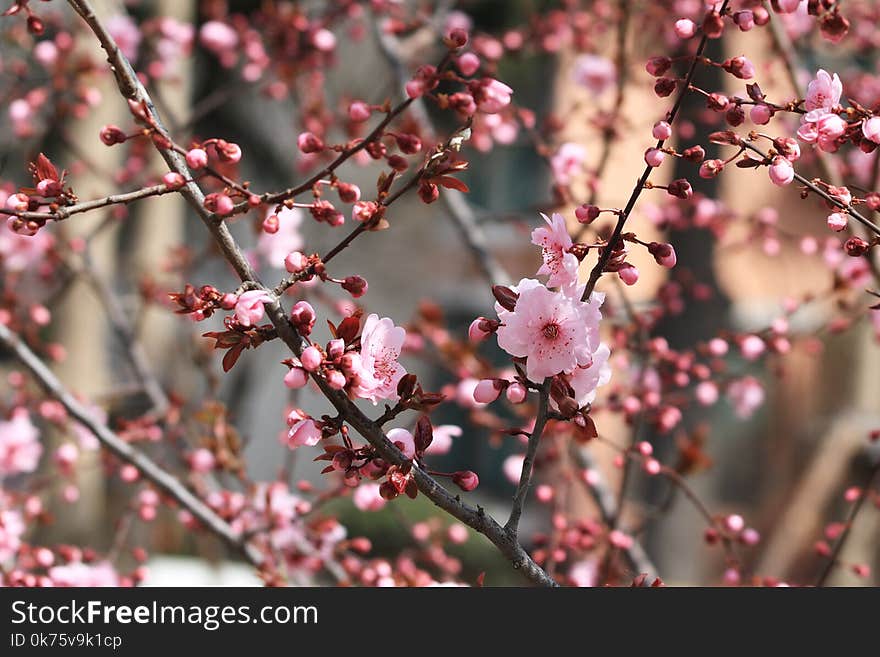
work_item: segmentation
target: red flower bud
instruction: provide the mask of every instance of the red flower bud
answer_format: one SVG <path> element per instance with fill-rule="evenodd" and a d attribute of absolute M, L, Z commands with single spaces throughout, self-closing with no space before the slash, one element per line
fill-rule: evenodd
<path fill-rule="evenodd" d="M 475 489 L 479 484 L 479 479 L 477 474 L 469 470 L 457 471 L 452 474 L 452 481 L 464 491 L 469 492 Z"/>

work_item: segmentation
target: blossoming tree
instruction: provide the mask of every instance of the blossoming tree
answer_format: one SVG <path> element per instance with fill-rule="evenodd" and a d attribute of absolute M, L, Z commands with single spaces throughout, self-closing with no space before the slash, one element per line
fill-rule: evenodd
<path fill-rule="evenodd" d="M 663 584 L 643 531 L 668 509 L 626 514 L 636 473 L 680 493 L 706 525 L 693 539 L 720 553 L 711 582 L 777 584 L 780 574 L 756 570 L 751 556 L 763 537 L 740 514 L 710 509 L 688 480 L 710 461 L 687 416 L 730 400 L 737 417 L 748 418 L 766 401 L 763 376 L 739 372 L 731 363 L 783 359 L 802 343 L 815 350 L 817 337 L 792 330 L 792 316 L 810 304 L 836 303 L 820 331 L 841 332 L 877 320 L 878 279 L 880 99 L 876 62 L 878 3 L 834 0 L 564 1 L 495 33 L 449 3 L 350 0 L 322 3 L 275 2 L 236 14 L 222 2 L 206 2 L 192 24 L 137 8 L 137 18 L 84 0 L 14 1 L 4 14 L 3 90 L 7 129 L 30 153 L 23 162 L 7 161 L 2 186 L 0 341 L 10 366 L 0 404 L 0 576 L 4 585 L 137 584 L 146 579 L 150 545 L 128 545 L 131 524 L 151 522 L 166 507 L 187 530 L 219 538 L 269 585 L 314 581 L 369 585 L 493 584 L 497 569 L 469 576 L 449 550 L 480 535 L 530 583 L 538 585 Z M 828 290 L 784 301 L 768 327 L 746 331 L 723 328 L 717 335 L 674 348 L 659 326 L 714 294 L 678 260 L 675 237 L 689 229 L 709 228 L 718 240 L 745 227 L 745 243 L 774 256 L 785 245 L 815 259 L 833 282 Z M 350 272 L 345 256 L 370 239 L 393 240 L 404 197 L 450 216 L 481 273 L 487 308 L 465 329 L 447 325 L 440 307 L 426 303 L 412 319 L 385 317 L 371 306 L 371 291 L 396 284 Z M 127 218 L 127 207 L 167 195 L 182 196 L 201 231 L 168 257 L 178 288 L 141 285 L 139 301 L 180 317 L 180 332 L 196 327 L 209 358 L 174 357 L 171 374 L 159 373 L 140 348 L 137 318 L 91 263 L 91 237 Z M 270 350 L 280 365 L 261 375 L 290 391 L 283 445 L 314 460 L 296 481 L 286 468 L 272 481 L 251 481 L 238 435 L 214 383 L 197 392 L 174 385 L 183 369 L 211 381 L 251 357 L 252 350 Z M 64 360 L 64 328 L 55 308 L 77 275 L 91 280 L 150 406 L 133 413 L 62 384 L 49 365 Z M 468 199 L 468 166 L 475 153 L 491 158 L 511 143 L 527 143 L 550 181 L 549 194 L 503 227 L 541 262 L 514 285 Z M 295 100 L 291 132 L 299 178 L 280 190 L 242 175 L 244 163 L 261 155 L 228 135 L 199 136 L 192 127 L 228 94 L 258 94 L 276 103 Z M 131 494 L 110 546 L 41 543 L 53 500 L 76 503 L 82 454 L 99 451 L 101 473 L 124 482 Z M 545 55 L 557 58 L 563 80 L 589 97 L 590 124 L 583 140 L 563 140 L 566 116 L 528 107 L 502 78 L 514 62 Z M 799 194 L 803 208 L 824 207 L 828 231 L 782 227 L 772 206 L 751 217 L 713 196 L 712 180 L 736 168 L 753 170 L 750 185 L 775 184 L 780 207 Z M 87 153 L 53 137 L 53 130 L 108 104 L 124 106 L 126 119 L 89 136 L 91 148 L 123 151 L 121 167 L 109 174 L 117 191 L 102 197 L 79 197 L 77 177 L 103 173 Z M 347 502 L 367 514 L 428 499 L 434 514 L 409 529 L 418 547 L 376 555 L 369 538 L 349 532 L 339 511 Z M 815 567 L 820 585 L 842 565 L 868 578 L 869 564 L 846 562 L 841 552 L 865 502 L 878 502 L 875 465 L 868 481 L 846 489 L 847 516 L 814 538 Z M 516 447 L 498 466 L 515 491 L 501 520 L 482 506 L 480 470 L 453 447 L 476 433 Z M 227 79 L 187 116 L 172 116 L 158 91 L 194 53 L 210 58 Z M 373 43 L 396 77 L 401 93 L 360 98 L 332 90 L 327 80 Z M 717 44 L 735 36 L 757 50 L 771 45 L 794 90 L 777 98 L 755 81 L 773 67 L 745 56 L 719 57 Z M 804 72 L 799 53 L 818 40 L 875 62 L 869 73 Z M 606 207 L 610 153 L 636 140 L 644 166 L 630 191 Z M 221 260 L 237 279 L 198 280 L 194 261 Z M 625 94 L 654 85 L 641 117 L 626 116 Z M 87 213 L 105 213 L 106 219 L 84 238 L 64 229 Z M 632 301 L 646 266 L 660 285 L 651 303 Z M 333 246 L 321 252 L 302 237 L 305 222 L 315 222 Z M 321 394 L 323 408 L 307 412 L 297 400 L 305 389 Z M 446 386 L 418 375 L 427 364 L 452 377 Z M 92 81 L 112 77 L 116 96 L 99 98 Z M 461 426 L 437 420 L 449 405 L 463 410 Z M 82 41 L 99 43 L 105 62 L 82 53 Z M 448 473 L 432 465 L 443 454 L 460 462 Z M 590 496 L 588 505 L 565 506 L 576 489 Z M 733 86 L 722 92 L 702 81 L 712 74 Z M 628 128 L 646 117 L 654 128 L 642 134 Z M 254 251 L 241 246 L 247 229 L 257 235 Z M 375 179 L 375 190 L 361 190 L 354 177 Z M 520 531 L 531 514 L 548 520 Z"/>

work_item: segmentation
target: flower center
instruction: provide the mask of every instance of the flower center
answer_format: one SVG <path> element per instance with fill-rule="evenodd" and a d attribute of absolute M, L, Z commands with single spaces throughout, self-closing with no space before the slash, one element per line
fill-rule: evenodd
<path fill-rule="evenodd" d="M 557 338 L 559 334 L 559 325 L 555 323 L 548 323 L 542 328 L 542 332 L 544 336 L 548 339 L 553 340 Z"/>

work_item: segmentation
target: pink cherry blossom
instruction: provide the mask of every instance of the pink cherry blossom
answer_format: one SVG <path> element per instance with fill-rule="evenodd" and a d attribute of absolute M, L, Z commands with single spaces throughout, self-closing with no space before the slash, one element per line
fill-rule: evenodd
<path fill-rule="evenodd" d="M 479 98 L 477 102 L 477 106 L 480 111 L 489 114 L 494 114 L 500 111 L 505 107 L 510 104 L 513 91 L 509 86 L 495 79 L 486 78 L 481 82 Z"/>
<path fill-rule="evenodd" d="M 874 142 L 880 144 L 880 116 L 874 116 L 865 121 L 862 126 L 862 131 L 866 139 Z"/>
<path fill-rule="evenodd" d="M 566 142 L 561 145 L 557 151 L 550 159 L 550 166 L 556 183 L 562 186 L 568 186 L 582 171 L 583 165 L 586 159 L 586 150 L 582 145 L 571 142 Z"/>
<path fill-rule="evenodd" d="M 610 348 L 603 343 L 599 345 L 597 349 L 592 356 L 592 363 L 588 366 L 578 366 L 566 377 L 575 393 L 574 398 L 580 408 L 595 401 L 597 388 L 610 382 L 612 372 L 608 362 L 610 355 Z"/>
<path fill-rule="evenodd" d="M 365 321 L 361 335 L 361 349 L 357 373 L 359 379 L 354 389 L 355 396 L 371 400 L 375 405 L 381 399 L 394 401 L 398 400 L 397 387 L 400 380 L 406 375 L 406 371 L 398 361 L 406 336 L 405 330 L 401 327 L 397 327 L 390 318 L 380 318 L 375 314 L 370 314 Z"/>
<path fill-rule="evenodd" d="M 527 358 L 526 371 L 529 379 L 537 383 L 550 376 L 592 364 L 592 355 L 598 346 L 599 307 L 604 299 L 604 295 L 594 294 L 586 304 L 562 292 L 552 292 L 535 280 L 523 279 L 517 288 L 519 296 L 513 311 L 506 311 L 499 304 L 497 308 L 502 324 L 497 333 L 499 346 L 513 356 Z"/>
<path fill-rule="evenodd" d="M 821 68 L 817 73 L 815 78 L 808 85 L 804 107 L 809 112 L 816 110 L 826 112 L 835 106 L 839 104 L 843 89 L 841 80 L 836 73 L 832 76 Z"/>
<path fill-rule="evenodd" d="M 12 417 L 7 421 L 0 421 L 0 478 L 20 473 L 33 472 L 37 467 L 42 450 L 39 440 L 39 431 L 31 422 L 27 409 L 19 407 L 13 410 Z"/>
<path fill-rule="evenodd" d="M 287 446 L 291 449 L 303 446 L 313 446 L 317 444 L 322 437 L 322 431 L 311 418 L 305 417 L 293 423 L 288 432 Z"/>
<path fill-rule="evenodd" d="M 592 54 L 585 54 L 578 57 L 574 62 L 573 77 L 576 83 L 580 84 L 594 95 L 600 95 L 616 81 L 616 69 L 614 63 L 607 58 Z"/>
<path fill-rule="evenodd" d="M 537 275 L 548 275 L 548 287 L 562 287 L 573 284 L 577 280 L 578 260 L 573 254 L 568 252 L 573 243 L 564 219 L 560 214 L 554 213 L 551 219 L 542 214 L 546 224 L 534 230 L 531 236 L 532 243 L 542 248 L 543 265 L 538 270 Z"/>
<path fill-rule="evenodd" d="M 264 303 L 269 302 L 272 300 L 269 294 L 263 290 L 252 290 L 242 293 L 237 299 L 234 311 L 235 319 L 241 326 L 248 327 L 252 326 L 261 320 L 264 315 Z"/>

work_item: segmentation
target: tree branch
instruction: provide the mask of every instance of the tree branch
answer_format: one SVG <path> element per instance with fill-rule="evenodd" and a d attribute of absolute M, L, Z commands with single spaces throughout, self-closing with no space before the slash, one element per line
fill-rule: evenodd
<path fill-rule="evenodd" d="M 65 389 L 55 376 L 15 333 L 0 323 L 0 343 L 10 350 L 29 371 L 44 390 L 63 405 L 72 418 L 91 431 L 103 446 L 123 461 L 132 465 L 148 480 L 188 511 L 208 529 L 247 559 L 250 563 L 259 568 L 263 561 L 263 556 L 257 548 L 246 540 L 210 508 L 185 487 L 175 476 L 160 467 L 152 459 L 123 440 L 97 419 Z"/>

